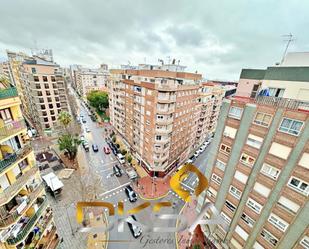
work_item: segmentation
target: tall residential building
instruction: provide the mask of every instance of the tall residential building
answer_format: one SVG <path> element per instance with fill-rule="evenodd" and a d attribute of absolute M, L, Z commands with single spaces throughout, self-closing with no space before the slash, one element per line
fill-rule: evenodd
<path fill-rule="evenodd" d="M 94 69 L 84 68 L 80 66 L 75 66 L 73 70 L 73 75 L 74 85 L 77 91 L 81 96 L 85 96 L 90 92 L 94 90 L 108 91 L 108 81 L 109 73 L 108 68 L 106 64 L 102 64 L 99 69 Z"/>
<path fill-rule="evenodd" d="M 9 63 L 7 62 L 1 62 L 0 65 L 0 78 L 5 78 L 9 83 L 10 81 L 10 74 Z"/>
<path fill-rule="evenodd" d="M 49 134 L 56 130 L 57 130 L 57 116 L 62 110 L 69 111 L 67 97 L 65 74 L 64 70 L 57 64 L 51 60 L 52 56 L 47 55 L 27 57 L 25 56 L 18 60 L 13 58 L 8 54 L 13 69 L 12 74 L 21 99 L 24 113 L 28 119 L 34 126 L 42 132 Z"/>
<path fill-rule="evenodd" d="M 207 165 L 205 174 L 209 181 L 209 187 L 206 195 L 200 197 L 198 210 L 204 201 L 213 203 L 225 221 L 226 227 L 219 225 L 203 226 L 205 235 L 214 239 L 218 248 L 246 249 L 297 248 L 309 248 L 309 232 L 308 221 L 309 205 L 308 201 L 309 187 L 309 96 L 305 94 L 309 89 L 309 67 L 271 67 L 266 70 L 243 70 L 241 76 L 236 97 L 224 100 L 220 112 L 217 129 L 211 145 L 211 152 L 205 163 Z M 267 88 L 272 96 L 261 96 L 260 91 Z M 210 211 L 206 216 L 210 217 L 213 215 Z M 250 90 L 247 85 L 251 85 Z M 259 87 L 255 88 L 256 83 Z"/>
<path fill-rule="evenodd" d="M 39 171 L 35 164 L 35 157 L 31 146 L 28 140 L 27 130 L 20 107 L 21 102 L 18 96 L 16 88 L 8 84 L 0 83 L 0 182 L 0 249 L 29 248 L 46 248 L 50 249 L 55 248 L 59 243 L 59 239 L 53 218 L 53 213 L 48 204 L 44 187 Z"/>
<path fill-rule="evenodd" d="M 202 85 L 201 81 L 202 77 L 200 74 L 184 72 L 185 67 L 173 64 L 169 65 L 146 65 L 142 64 L 135 68 L 126 69 L 124 68 L 111 70 L 111 77 L 109 89 L 110 107 L 110 114 L 111 122 L 115 129 L 121 136 L 126 144 L 130 149 L 132 153 L 140 162 L 149 175 L 154 176 L 162 177 L 186 160 L 193 151 L 193 149 L 202 143 L 204 138 L 209 135 L 216 122 L 215 118 L 218 114 L 222 97 L 222 91 L 213 86 Z"/>

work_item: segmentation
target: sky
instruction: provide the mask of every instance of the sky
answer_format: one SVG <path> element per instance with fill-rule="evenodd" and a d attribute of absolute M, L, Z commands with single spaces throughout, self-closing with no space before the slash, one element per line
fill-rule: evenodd
<path fill-rule="evenodd" d="M 187 66 L 187 71 L 199 71 L 206 79 L 238 80 L 242 68 L 263 68 L 273 65 L 281 60 L 286 44 L 284 35 L 292 33 L 295 39 L 291 44 L 288 51 L 309 51 L 309 0 L 223 0 L 219 1 L 211 0 L 51 0 L 0 0 L 0 60 L 6 60 L 6 49 L 31 53 L 31 49 L 52 49 L 55 61 L 62 66 L 67 66 L 71 64 L 79 64 L 91 67 L 97 67 L 102 63 L 107 63 L 111 67 L 116 68 L 121 64 L 158 63 L 158 59 L 163 59 L 165 63 L 174 58 L 182 65 Z"/>

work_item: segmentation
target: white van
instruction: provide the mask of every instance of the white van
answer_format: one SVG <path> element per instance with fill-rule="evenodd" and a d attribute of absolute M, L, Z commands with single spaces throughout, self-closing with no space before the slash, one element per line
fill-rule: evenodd
<path fill-rule="evenodd" d="M 118 153 L 117 156 L 117 158 L 121 164 L 124 164 L 125 162 L 125 157 L 120 153 Z"/>

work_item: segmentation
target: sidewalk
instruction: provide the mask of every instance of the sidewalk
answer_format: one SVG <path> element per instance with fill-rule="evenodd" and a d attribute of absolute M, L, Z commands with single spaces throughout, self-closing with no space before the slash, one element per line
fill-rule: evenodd
<path fill-rule="evenodd" d="M 105 233 L 91 234 L 88 235 L 87 246 L 88 249 L 99 249 L 97 248 L 103 249 L 107 249 L 108 243 L 106 242 L 108 239 L 108 232 L 103 232 Z M 91 227 L 94 227 L 107 226 L 107 224 L 106 217 L 102 214 L 89 213 L 89 218 Z"/>
<path fill-rule="evenodd" d="M 201 229 L 200 225 L 198 225 L 195 229 L 193 233 L 194 234 L 191 234 L 186 230 L 176 233 L 177 249 L 193 249 L 197 248 L 202 249 L 216 249 L 216 248 L 204 235 Z M 188 224 L 192 224 L 194 220 L 196 217 L 196 201 L 189 203 L 187 203 L 181 211 L 180 214 L 185 216 L 187 220 Z M 177 221 L 177 226 L 178 228 L 179 224 Z"/>
<path fill-rule="evenodd" d="M 170 183 L 170 176 L 166 176 L 165 178 L 156 178 L 156 179 L 149 176 L 145 176 L 145 177 L 140 178 L 137 183 L 135 188 L 136 190 L 139 194 L 141 198 L 146 199 L 158 199 L 163 197 L 168 194 L 169 190 L 170 190 L 170 186 L 169 181 Z"/>

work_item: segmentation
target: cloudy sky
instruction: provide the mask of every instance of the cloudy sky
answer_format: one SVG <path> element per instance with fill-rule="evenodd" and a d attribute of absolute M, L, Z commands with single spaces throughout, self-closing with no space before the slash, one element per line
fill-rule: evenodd
<path fill-rule="evenodd" d="M 309 51 L 309 0 L 303 0 L 143 0 L 1 0 L 0 15 L 0 60 L 6 58 L 6 49 L 30 53 L 31 48 L 49 48 L 53 49 L 55 59 L 60 65 L 80 64 L 90 66 L 96 66 L 101 63 L 106 63 L 115 67 L 120 64 L 157 63 L 159 58 L 168 61 L 168 57 L 179 59 L 181 64 L 188 66 L 188 70 L 197 71 L 203 74 L 205 78 L 215 79 L 238 80 L 241 68 L 265 67 L 271 65 L 280 60 L 283 53 L 285 44 L 282 35 L 292 33 L 296 39 L 290 47 L 289 51 Z"/>

